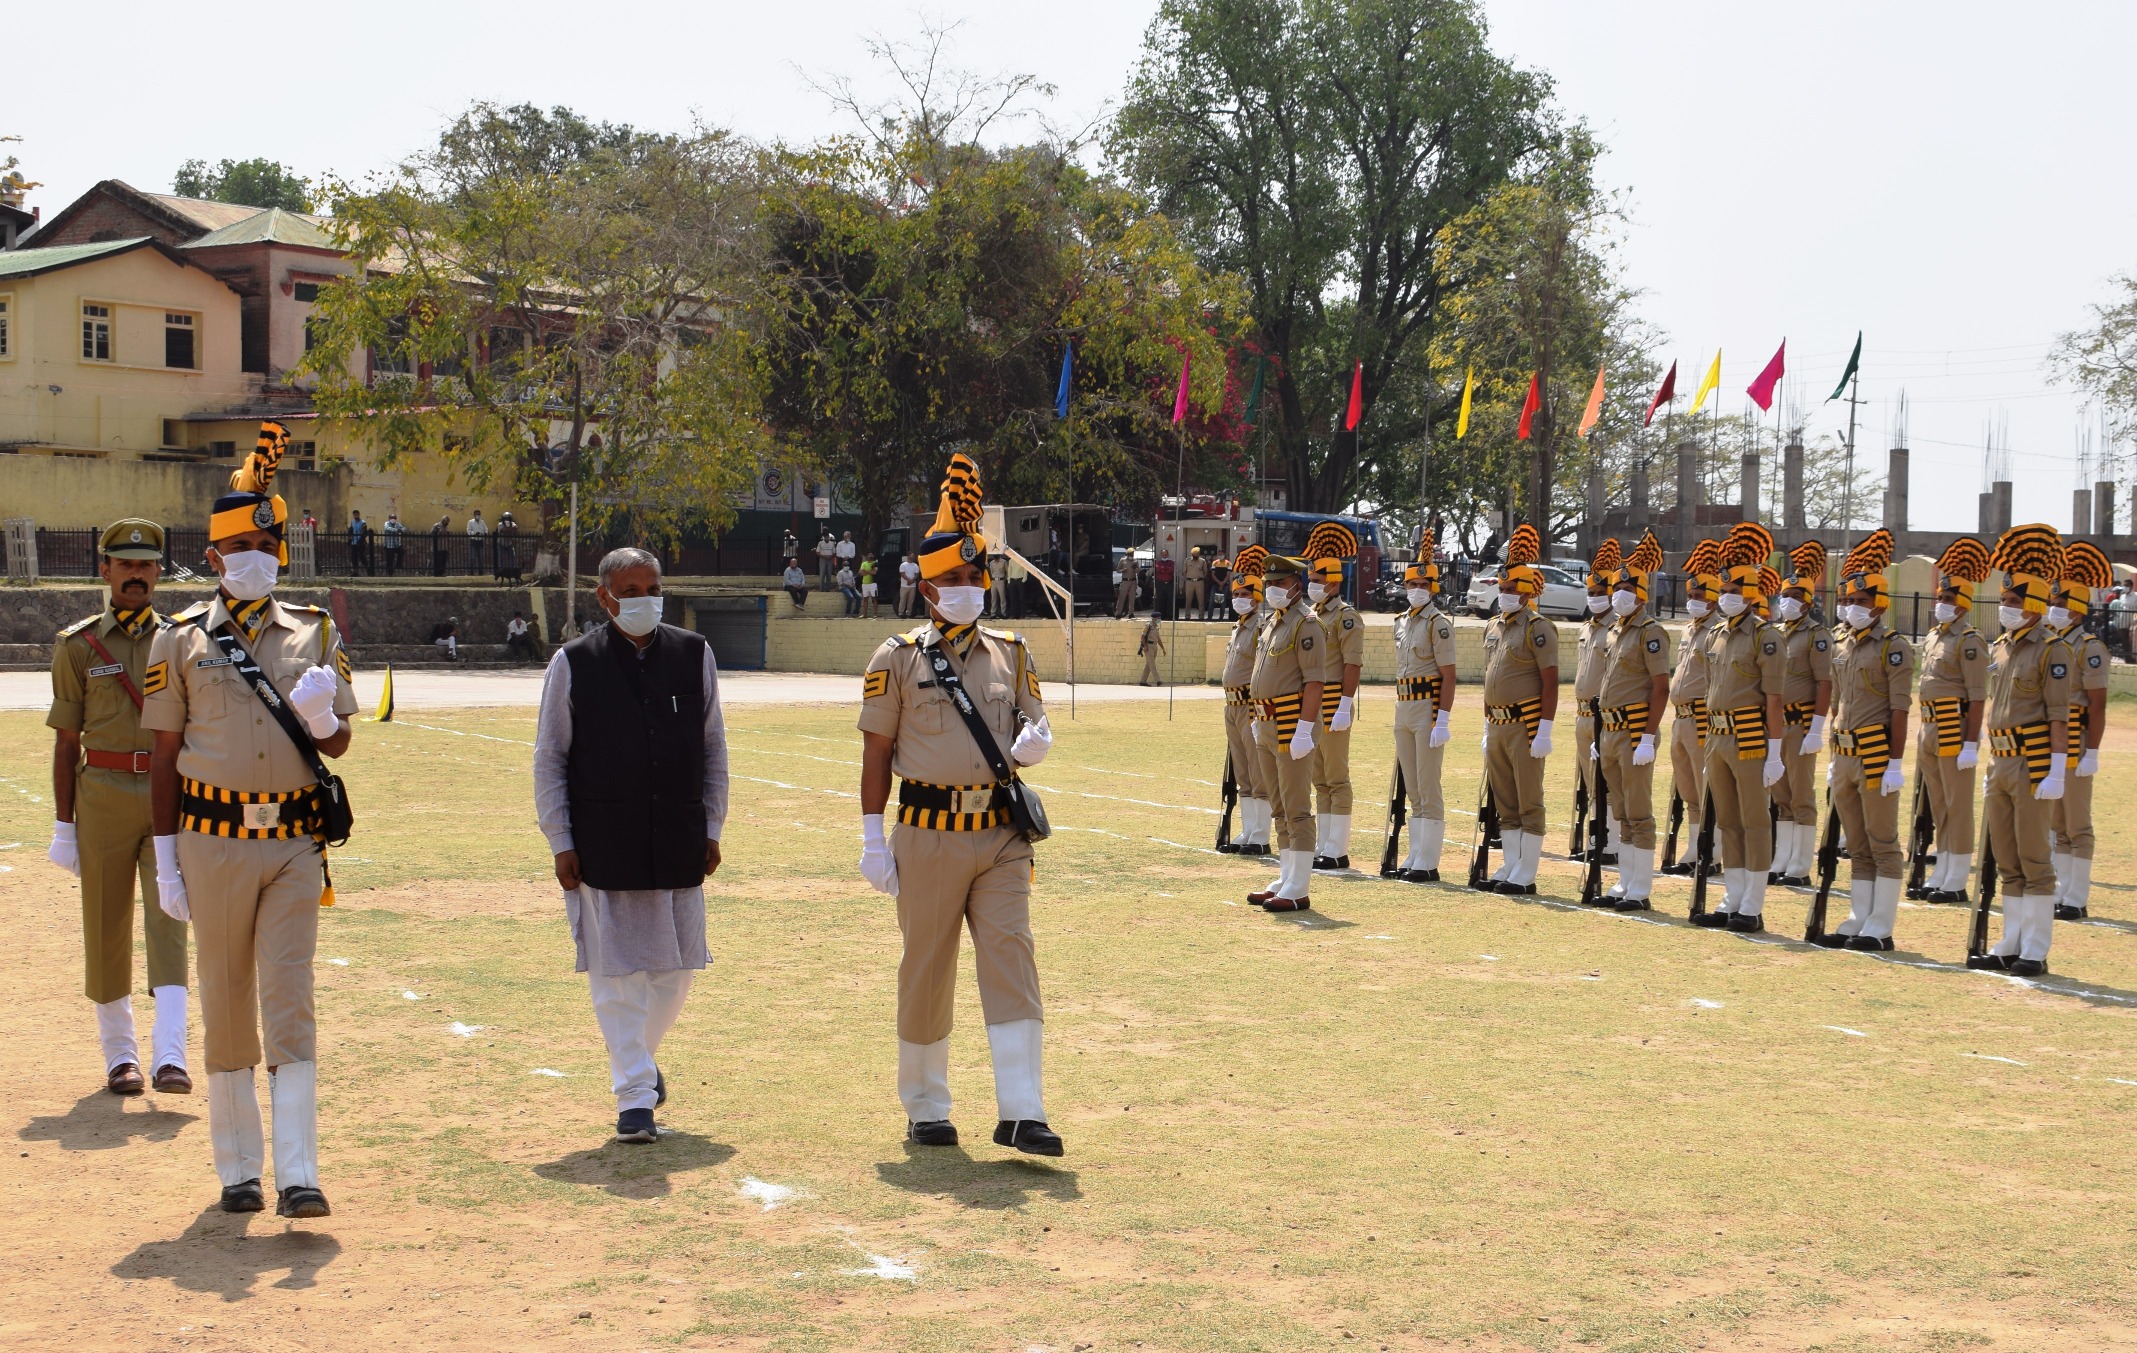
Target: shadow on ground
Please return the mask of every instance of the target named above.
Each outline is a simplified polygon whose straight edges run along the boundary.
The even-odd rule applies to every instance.
[[[161,1108],[161,1097],[146,1095],[130,1101],[100,1089],[82,1097],[65,1115],[33,1116],[18,1133],[20,1140],[32,1142],[56,1142],[62,1149],[72,1151],[111,1150],[137,1140],[161,1144],[173,1140],[188,1125],[198,1121],[198,1115]]]
[[[976,1160],[961,1147],[928,1147],[909,1142],[905,1144],[906,1160],[876,1164],[877,1175],[886,1184],[909,1192],[945,1198],[971,1208],[996,1210],[1020,1207],[1037,1194],[1055,1201],[1072,1201],[1082,1198],[1077,1172],[1026,1159]]]
[[[343,1246],[331,1234],[294,1227],[267,1214],[228,1214],[212,1204],[177,1239],[146,1242],[111,1267],[111,1274],[125,1280],[163,1280],[187,1291],[218,1294],[226,1302],[251,1298],[260,1279],[275,1272],[283,1274],[271,1286],[298,1292],[316,1286],[319,1271],[338,1257]]]
[[[555,1182],[596,1187],[618,1197],[636,1199],[663,1197],[673,1193],[675,1176],[718,1166],[735,1155],[735,1148],[690,1132],[663,1128],[657,1141],[645,1144],[625,1144],[612,1141],[600,1147],[573,1152],[557,1160],[534,1167],[536,1175]]]

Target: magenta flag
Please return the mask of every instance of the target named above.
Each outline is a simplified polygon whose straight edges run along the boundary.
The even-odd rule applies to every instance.
[[[1192,354],[1183,348],[1182,355],[1182,368],[1172,418],[1172,422],[1176,425],[1183,422],[1188,410],[1189,376]]]
[[[1747,395],[1764,411],[1770,411],[1775,387],[1785,372],[1785,338],[1772,358],[1747,389]]]

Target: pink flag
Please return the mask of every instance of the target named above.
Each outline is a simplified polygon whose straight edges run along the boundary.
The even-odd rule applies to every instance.
[[[1191,353],[1183,349],[1182,354],[1182,368],[1172,418],[1172,422],[1176,425],[1183,422],[1188,410],[1189,376]]]
[[[1785,338],[1772,358],[1747,389],[1747,395],[1764,411],[1770,411],[1775,387],[1785,372]]]

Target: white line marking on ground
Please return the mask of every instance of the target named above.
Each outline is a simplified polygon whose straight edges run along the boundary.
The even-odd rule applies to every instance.
[[[1724,1003],[1702,998],[1692,998],[1689,1003],[1696,1007],[1704,1009],[1719,1009],[1724,1008]]]
[[[530,1074],[552,1078],[565,1078],[569,1074],[549,1067],[538,1067],[530,1070]]]
[[[410,722],[403,722],[402,726],[417,728],[444,733],[454,736],[467,737],[529,747],[534,747],[534,743],[522,740]]]
[[[1495,962],[1500,961],[1499,957],[1494,955],[1485,954],[1479,956],[1482,961]]]
[[[404,999],[411,1001],[417,1001],[422,999],[414,990],[405,990],[402,994]]]
[[[870,1264],[867,1268],[843,1270],[848,1276],[871,1276],[888,1281],[899,1280],[917,1282],[917,1272],[914,1267],[895,1261],[889,1257],[871,1253],[848,1237],[842,1237],[847,1244],[856,1250]]]
[[[459,1021],[454,1021],[448,1027],[453,1034],[462,1038],[469,1038],[484,1030],[488,1026],[469,1025]]]
[[[2137,1086],[2137,1081],[2128,1080],[2119,1078],[2109,1077],[2107,1079],[2112,1083],[2128,1086]]]
[[[1828,1026],[1820,1026],[1827,1030],[1853,1037],[1862,1038],[1869,1036],[1864,1032],[1842,1026]]]
[[[1361,938],[1372,940],[1391,940],[1395,938],[1394,936],[1385,934],[1373,934],[1364,936]]]
[[[1970,1058],[2002,1063],[2022,1067],[2027,1067],[2028,1063],[2011,1058],[2000,1056],[1968,1052],[1960,1054]]]
[[[763,1212],[768,1212],[794,1199],[798,1194],[794,1188],[761,1180],[753,1176],[745,1176],[738,1187],[738,1192],[741,1197],[761,1204]]]
[[[327,961],[334,966],[346,967],[350,965],[350,960],[346,958],[331,958]]]

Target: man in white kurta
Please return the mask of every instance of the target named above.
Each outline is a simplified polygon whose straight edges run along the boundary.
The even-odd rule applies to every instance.
[[[666,1100],[666,1083],[654,1060],[663,1038],[680,1014],[695,972],[708,964],[703,876],[716,869],[730,786],[714,656],[701,635],[661,623],[658,562],[640,550],[618,550],[603,561],[598,599],[612,620],[556,651],[545,673],[533,767],[538,820],[553,853],[576,949],[576,970],[588,974],[592,1003],[608,1049],[617,1108],[617,1140],[641,1144],[658,1138],[652,1112]],[[596,886],[602,878],[652,886]]]

